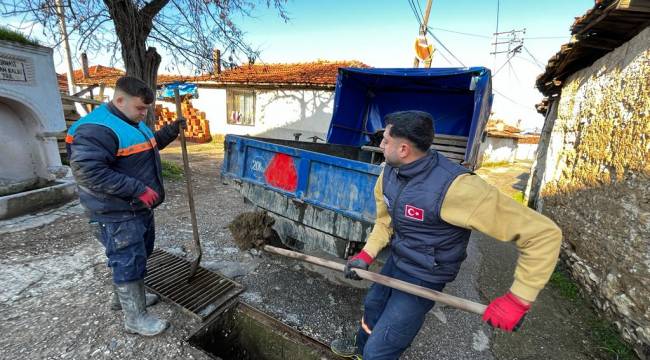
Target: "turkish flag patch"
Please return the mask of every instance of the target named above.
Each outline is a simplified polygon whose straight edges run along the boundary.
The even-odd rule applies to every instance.
[[[424,212],[422,209],[415,207],[411,205],[406,205],[405,208],[405,216],[408,218],[419,221],[423,221],[424,219]]]

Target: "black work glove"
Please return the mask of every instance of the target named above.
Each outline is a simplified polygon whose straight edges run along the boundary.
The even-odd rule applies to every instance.
[[[173,129],[178,133],[180,133],[181,129],[186,129],[187,127],[187,122],[185,118],[181,117],[174,121],[172,124]]]
[[[370,263],[372,263],[373,259],[369,254],[363,250],[348,260],[345,266],[344,270],[344,274],[346,278],[357,280],[363,280],[358,275],[352,268],[357,268],[365,270],[368,270]]]

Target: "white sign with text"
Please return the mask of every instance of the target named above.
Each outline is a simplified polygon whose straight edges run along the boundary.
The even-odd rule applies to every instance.
[[[28,81],[26,69],[27,65],[25,61],[21,61],[17,59],[9,57],[4,56],[0,53],[0,80],[16,81],[20,81],[24,82]]]

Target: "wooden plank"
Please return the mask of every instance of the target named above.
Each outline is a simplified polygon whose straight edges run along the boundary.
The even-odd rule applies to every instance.
[[[362,145],[361,150],[365,151],[369,151],[377,153],[382,153],[383,155],[383,151],[382,149],[378,147],[368,146],[363,146]]]
[[[464,155],[453,153],[441,151],[438,152],[440,153],[449,159],[458,160],[462,161],[463,159],[464,161]]]
[[[90,91],[94,88],[98,86],[97,84],[93,84],[95,85],[90,85],[90,86],[74,94],[72,96],[79,97]]]
[[[433,144],[446,145],[464,147],[468,146],[467,145],[467,141],[459,140],[447,139],[443,139],[436,137],[434,137]]]
[[[617,9],[624,10],[636,11],[645,12],[650,12],[650,4],[645,0],[620,0],[617,6]]]
[[[443,139],[463,140],[466,142],[468,141],[468,137],[464,136],[451,135],[445,134],[435,134],[435,137]]]
[[[434,144],[430,147],[436,150],[441,151],[455,153],[459,153],[464,155],[466,151],[465,147],[446,146]]]
[[[61,99],[86,104],[97,105],[101,105],[102,103],[103,102],[97,100],[84,98],[72,96],[65,94],[61,94]]]
[[[450,146],[443,146],[434,144],[430,147],[438,151],[445,153],[449,153],[462,154],[463,158],[466,151],[466,148]],[[383,151],[380,147],[366,146],[362,146],[360,150],[367,151],[378,153],[383,153]]]
[[[103,101],[104,95],[105,85],[103,82],[100,86],[99,93],[98,97],[99,101]]]

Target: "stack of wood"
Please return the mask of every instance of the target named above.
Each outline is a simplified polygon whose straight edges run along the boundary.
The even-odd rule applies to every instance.
[[[211,139],[208,120],[206,118],[205,112],[201,112],[192,106],[191,102],[187,101],[182,101],[181,106],[183,116],[187,121],[187,127],[185,131],[186,140],[199,143],[209,142]],[[173,123],[176,118],[176,113],[160,104],[156,104],[155,109],[156,122],[154,127],[156,131],[166,125]]]
[[[66,99],[61,99],[62,103],[65,121],[66,123],[66,129],[69,129],[72,124],[80,118],[80,114],[76,111],[74,102],[70,100]],[[67,165],[67,155],[65,139],[68,131],[64,131],[57,135],[57,142],[60,155],[63,163]]]

